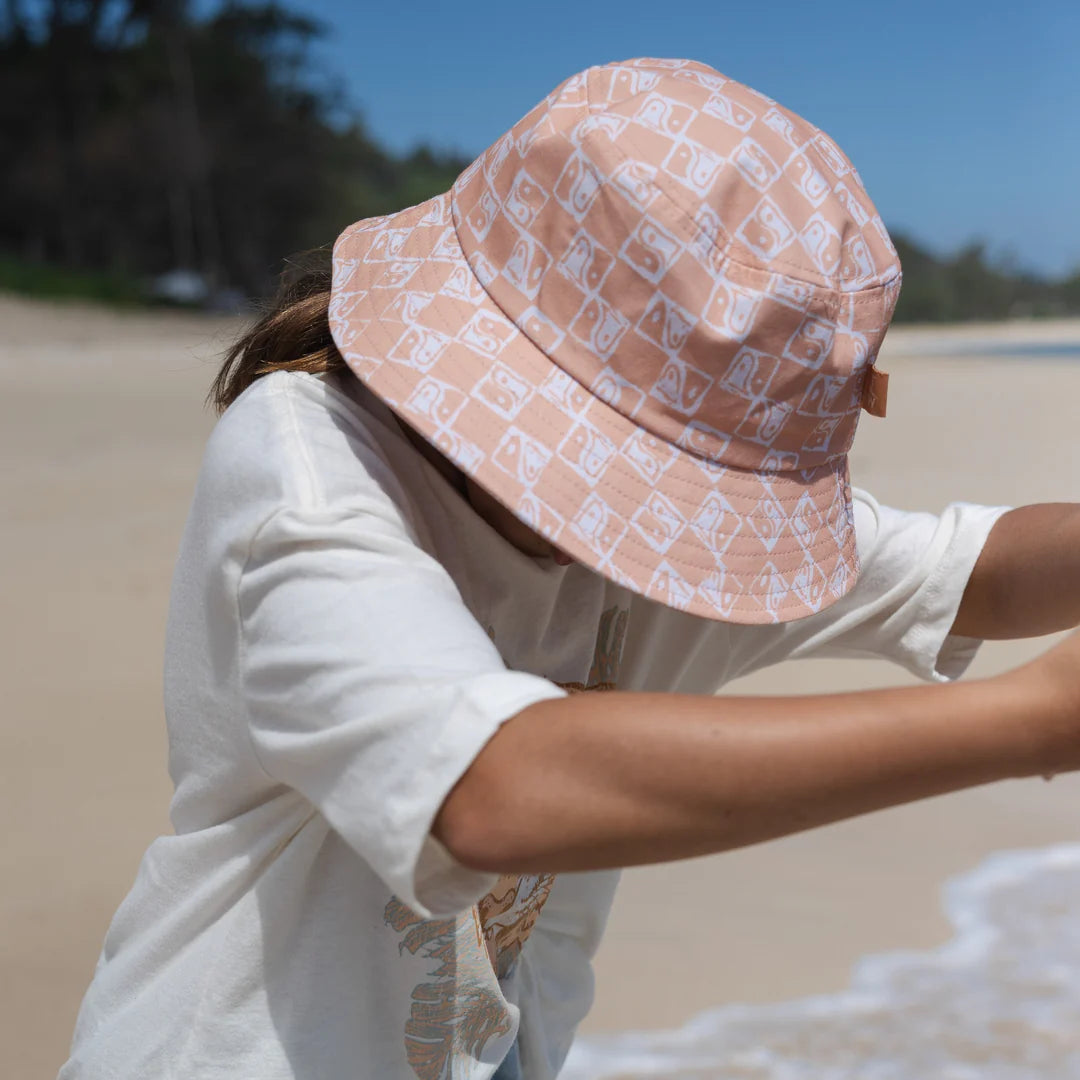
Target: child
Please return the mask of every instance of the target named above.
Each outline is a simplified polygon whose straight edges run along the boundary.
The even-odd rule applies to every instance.
[[[175,834],[155,841],[113,922],[62,1079],[547,1080],[556,1075],[591,998],[591,964],[621,868],[742,846],[883,807],[1002,778],[1080,766],[1080,640],[1073,638],[1020,671],[979,682],[805,698],[713,698],[732,677],[797,655],[885,655],[936,684],[957,679],[983,638],[1041,634],[1080,623],[1080,510],[1063,504],[1010,511],[955,503],[939,517],[888,510],[848,485],[847,456],[861,406],[882,413],[883,377],[873,365],[901,284],[895,251],[854,170],[829,138],[772,101],[692,61],[639,60],[590,69],[564,83],[462,174],[450,194],[346,230],[335,247],[332,283],[316,274],[299,283],[234,347],[212,391],[224,413],[207,450],[174,577],[164,672]]]

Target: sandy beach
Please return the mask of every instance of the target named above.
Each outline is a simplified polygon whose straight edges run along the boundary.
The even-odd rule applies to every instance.
[[[65,1057],[77,1009],[114,909],[129,887],[146,843],[169,828],[160,675],[163,630],[172,564],[212,415],[201,405],[222,348],[239,326],[235,320],[36,303],[0,295],[0,494],[4,508],[2,580],[4,707],[0,714],[0,811],[6,824],[0,855],[0,1073],[14,1080],[51,1080]],[[844,988],[852,964],[867,952],[936,946],[950,934],[938,900],[943,879],[971,868],[992,851],[1080,840],[1080,776],[1000,784],[891,811],[728,855],[627,873],[597,963],[597,999],[586,1033],[672,1027],[723,1003],[776,1001]],[[896,507],[935,510],[956,499],[993,504],[1080,500],[1080,442],[1077,438],[1080,361],[1023,353],[1032,344],[1080,341],[1080,322],[892,331],[881,362],[892,375],[888,420],[863,419],[852,462],[854,481]],[[905,683],[910,677],[879,662],[820,662],[778,667],[730,688],[731,692],[787,693]],[[1046,646],[1041,642],[985,645],[971,673],[987,674],[1015,665]],[[1007,342],[1016,357],[978,358],[964,350]]]

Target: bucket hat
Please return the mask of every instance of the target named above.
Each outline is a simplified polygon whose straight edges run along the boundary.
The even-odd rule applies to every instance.
[[[858,573],[847,456],[862,406],[882,414],[883,378],[872,366],[900,291],[900,266],[886,230],[849,160],[825,134],[776,102],[693,60],[638,59],[591,68],[566,80],[460,174],[451,191],[397,214],[359,221],[336,241],[329,323],[348,367],[407,423],[532,528],[588,567],[645,597],[701,616],[744,624],[785,622],[817,613],[847,593]]]

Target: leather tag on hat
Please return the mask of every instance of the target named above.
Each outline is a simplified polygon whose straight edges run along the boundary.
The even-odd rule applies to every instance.
[[[868,370],[863,384],[861,405],[871,416],[886,417],[889,377],[888,373],[880,370],[875,366],[871,366]]]

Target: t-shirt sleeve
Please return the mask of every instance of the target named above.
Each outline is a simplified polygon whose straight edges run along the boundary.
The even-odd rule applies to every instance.
[[[237,588],[242,639],[240,673],[254,750],[263,769],[273,778],[303,794],[399,898],[425,918],[466,909],[492,887],[496,877],[460,866],[429,831],[443,800],[502,722],[536,702],[566,693],[543,678],[507,670],[489,638],[469,612],[445,569],[414,542],[386,499],[367,506],[279,510],[258,530]]]
[[[853,490],[853,505],[861,568],[857,584],[841,601],[816,615],[777,627],[760,639],[758,655],[741,657],[740,674],[779,660],[809,657],[871,657],[891,660],[924,680],[944,682],[960,678],[973,659],[982,641],[950,634],[965,588],[992,527],[1008,509],[955,501],[938,514],[902,511],[884,506],[863,490]]]

